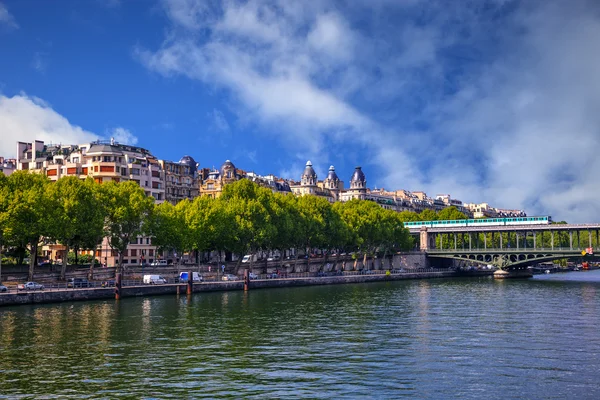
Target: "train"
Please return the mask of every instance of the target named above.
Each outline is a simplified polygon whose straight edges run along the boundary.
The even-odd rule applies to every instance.
[[[551,216],[535,216],[533,217],[498,218],[476,219],[450,220],[426,221],[405,222],[404,225],[407,228],[434,227],[467,227],[472,226],[477,227],[500,226],[507,226],[514,225],[518,226],[527,225],[547,225],[552,223],[552,219]]]

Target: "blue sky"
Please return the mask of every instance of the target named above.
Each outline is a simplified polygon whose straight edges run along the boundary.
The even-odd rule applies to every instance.
[[[204,167],[217,166],[229,158],[240,168],[297,179],[308,159],[322,179],[332,163],[347,185],[355,165],[362,165],[370,187],[426,191],[430,195],[447,193],[466,202],[488,202],[497,207],[525,209],[529,214],[546,214],[573,222],[600,221],[600,156],[600,40],[600,3],[591,0],[551,1],[476,0],[471,1],[379,0],[249,1],[171,0],[0,0],[0,155],[14,156],[15,140],[41,139],[50,142],[76,143],[111,137],[150,149],[159,158],[175,160],[188,153]]]

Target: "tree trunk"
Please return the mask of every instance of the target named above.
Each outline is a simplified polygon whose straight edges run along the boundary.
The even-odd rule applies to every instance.
[[[119,251],[118,268],[115,270],[117,271],[122,274],[120,275],[123,276],[123,255],[124,251]]]
[[[243,254],[238,254],[238,259],[235,268],[234,274],[237,275],[239,271],[241,265],[242,257],[243,259]]]
[[[310,272],[310,249],[308,246],[305,251],[306,263],[306,271],[304,272]]]
[[[363,269],[369,270],[369,265],[368,267],[367,260],[368,254],[369,253],[365,252],[363,258]]]
[[[67,256],[69,252],[69,246],[67,245],[65,245],[65,256],[63,257],[61,269],[60,278],[61,280],[65,280],[66,278],[67,259],[68,257]]]
[[[298,253],[299,252],[295,251],[294,260],[293,271],[292,271],[293,273],[297,272],[298,255]]]
[[[37,259],[37,253],[38,243],[34,244],[32,243],[30,247],[30,262],[28,275],[28,279],[29,281],[33,281],[35,264]]]

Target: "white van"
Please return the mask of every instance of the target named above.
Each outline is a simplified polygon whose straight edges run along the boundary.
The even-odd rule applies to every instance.
[[[201,282],[203,281],[203,277],[197,272],[192,272],[192,276],[193,282]],[[188,282],[188,272],[181,272],[179,276],[179,281],[182,282]]]
[[[166,284],[167,280],[159,275],[144,275],[143,278],[143,283],[146,284]]]
[[[256,254],[254,255],[245,255],[242,259],[242,263],[247,263],[251,262],[251,258],[253,262],[256,262],[257,260],[257,256]]]

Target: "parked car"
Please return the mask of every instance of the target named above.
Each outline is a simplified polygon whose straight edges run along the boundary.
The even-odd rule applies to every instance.
[[[258,279],[258,275],[252,272],[249,272],[249,279],[254,280],[254,279]]]
[[[7,292],[8,290],[9,289],[5,286],[0,284],[0,292]]]
[[[238,280],[238,277],[235,275],[231,274],[227,274],[222,277],[223,282],[224,281],[234,281]]]
[[[203,282],[203,276],[198,273],[199,272],[192,271],[192,281],[195,282]],[[179,281],[183,283],[187,283],[188,281],[188,277],[189,273],[187,272],[181,272],[179,276]]]
[[[87,287],[91,286],[87,279],[83,278],[69,278],[67,282],[67,287],[70,288],[74,288],[79,287],[79,288],[83,287]]]
[[[144,275],[143,278],[143,283],[146,284],[166,284],[167,280],[161,276],[159,275]]]
[[[149,265],[153,266],[167,266],[168,264],[167,260],[156,260]]]
[[[34,282],[27,282],[23,284],[19,284],[17,287],[18,290],[43,290],[44,288],[45,287],[41,284]]]

